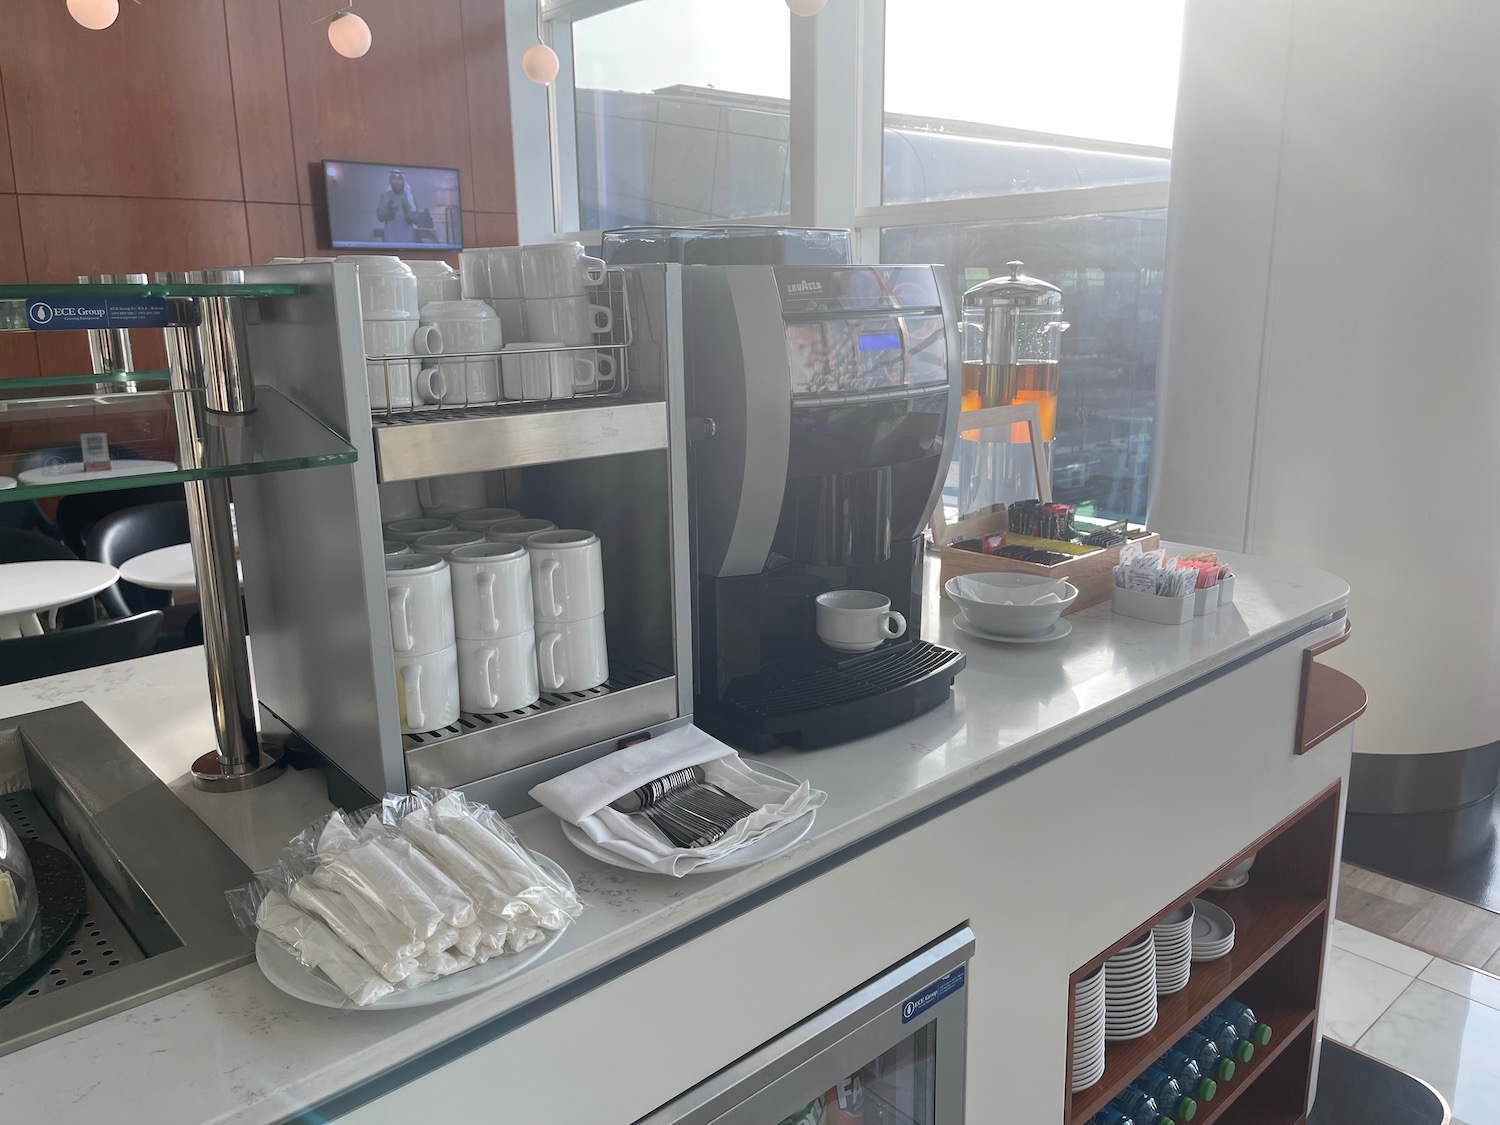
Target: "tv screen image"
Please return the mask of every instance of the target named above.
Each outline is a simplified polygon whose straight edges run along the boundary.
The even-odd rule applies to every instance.
[[[326,206],[332,247],[340,249],[414,249],[450,250],[463,248],[459,171],[452,168],[323,160]]]

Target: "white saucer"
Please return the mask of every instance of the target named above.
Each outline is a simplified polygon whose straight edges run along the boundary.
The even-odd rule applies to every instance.
[[[0,490],[12,489],[17,487],[17,481],[14,477],[0,475]]]
[[[1154,1016],[1151,1021],[1143,1027],[1126,1032],[1114,1033],[1106,1032],[1106,1041],[1124,1041],[1139,1038],[1153,1029],[1157,1021]]]
[[[1193,921],[1192,932],[1194,947],[1216,946],[1227,940],[1232,941],[1235,931],[1235,924],[1231,916],[1220,907],[1201,899],[1194,899],[1193,903],[1196,912]]]
[[[959,631],[974,637],[984,640],[1010,644],[1039,644],[1061,639],[1069,635],[1072,630],[1072,624],[1064,617],[1059,619],[1051,628],[1040,634],[1024,636],[1008,636],[982,630],[972,624],[960,612],[953,620],[954,627]]]

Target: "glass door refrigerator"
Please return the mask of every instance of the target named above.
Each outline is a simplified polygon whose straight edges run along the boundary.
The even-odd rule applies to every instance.
[[[964,1121],[967,970],[974,946],[973,933],[964,926],[852,992],[640,1121],[637,1125],[960,1125]]]

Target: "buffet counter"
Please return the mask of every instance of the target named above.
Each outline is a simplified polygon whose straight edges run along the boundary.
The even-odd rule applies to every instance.
[[[280,993],[251,965],[0,1058],[0,1120],[50,1122],[273,1122],[341,1116],[358,1123],[481,1119],[631,1123],[959,924],[969,923],[977,937],[969,1003],[968,1118],[1066,1121],[1069,976],[1319,795],[1328,798],[1347,775],[1352,726],[1297,754],[1305,651],[1342,632],[1349,588],[1333,575],[1273,560],[1226,555],[1238,578],[1234,605],[1176,628],[1113,615],[1107,603],[1072,614],[1072,636],[1045,646],[992,645],[955,632],[930,565],[923,637],[965,650],[969,660],[948,705],[878,736],[814,752],[775,751],[763,759],[829,793],[809,835],[793,850],[739,871],[674,879],[613,869],[572,849],[552,816],[538,809],[511,820],[523,840],[569,872],[587,908],[539,962],[492,989],[445,1005],[376,1013],[311,1008]],[[251,793],[212,795],[191,788],[186,769],[213,742],[201,652],[196,649],[0,688],[0,715],[84,700],[251,868],[268,865],[288,838],[329,807],[317,772],[294,773]]]

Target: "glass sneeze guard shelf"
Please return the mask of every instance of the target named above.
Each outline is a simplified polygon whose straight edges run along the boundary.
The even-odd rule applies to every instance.
[[[0,403],[11,399],[28,397],[10,393],[16,391],[43,390],[54,388],[74,386],[94,386],[107,383],[123,386],[130,383],[141,384],[170,383],[170,372],[163,370],[145,370],[139,371],[84,374],[70,374],[0,378]]]
[[[275,390],[256,387],[256,412],[246,415],[216,415],[202,408],[202,391],[160,391],[0,402],[0,475],[16,479],[17,486],[0,490],[0,503],[71,494],[248,475],[354,462],[357,451],[345,440]],[[167,468],[181,464],[177,433],[178,411],[193,409],[203,421],[199,466]],[[107,433],[113,469],[125,472],[82,473],[81,434]],[[131,461],[162,463],[160,470],[130,472]]]
[[[296,283],[235,284],[175,283],[33,283],[0,285],[0,301],[24,301],[34,299],[48,299],[110,297],[149,297],[164,298],[227,297],[267,298],[298,295],[300,288]]]

